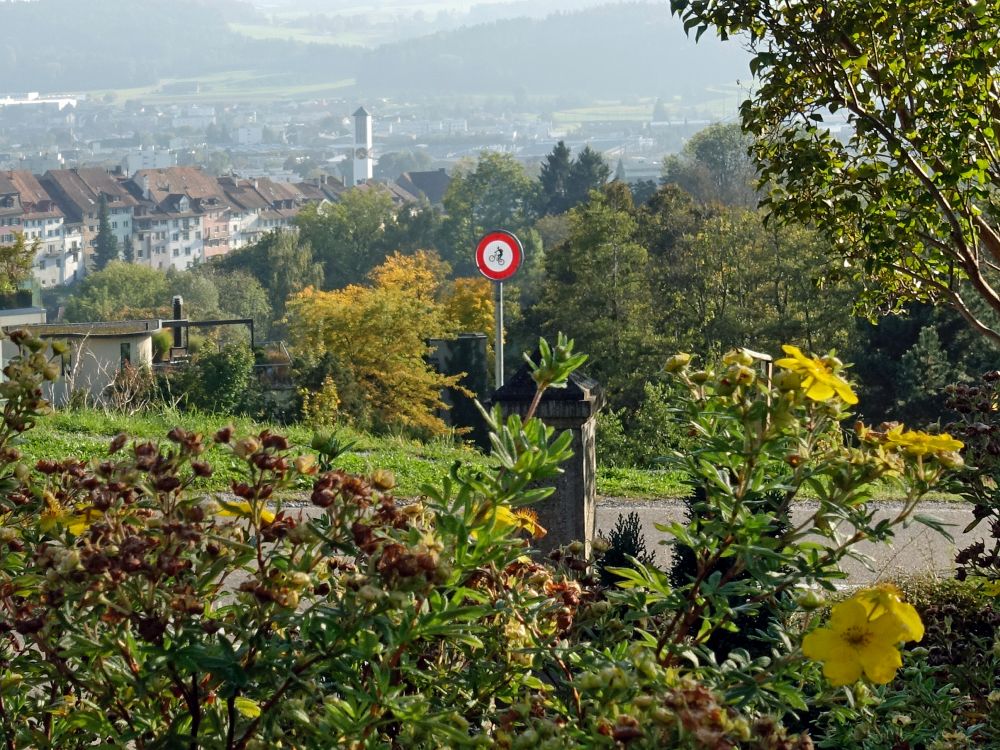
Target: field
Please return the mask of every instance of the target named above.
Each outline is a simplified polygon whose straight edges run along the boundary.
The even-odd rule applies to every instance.
[[[117,101],[138,100],[152,104],[186,104],[209,101],[218,102],[233,101],[245,102],[304,99],[342,96],[346,90],[355,84],[351,77],[315,83],[292,83],[287,76],[260,73],[253,71],[231,71],[197,78],[165,79],[153,85],[128,89],[100,90],[87,92],[91,98],[102,99],[112,98]]]
[[[307,29],[302,27],[290,25],[238,24],[233,23],[228,26],[233,32],[254,39],[269,40],[273,39],[294,41],[303,43],[360,46],[376,46],[384,40],[381,34],[363,29],[356,31],[346,31],[334,34],[314,33]]]

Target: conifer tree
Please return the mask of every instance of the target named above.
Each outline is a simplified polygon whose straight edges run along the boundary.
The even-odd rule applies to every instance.
[[[95,239],[95,249],[93,257],[93,269],[99,271],[103,269],[111,262],[119,259],[119,250],[117,237],[113,234],[109,217],[109,210],[106,195],[102,193],[99,199],[98,210],[99,225],[97,235]]]
[[[134,247],[131,235],[126,235],[123,245],[123,258],[127,263],[135,263],[135,256]]]
[[[542,164],[539,179],[541,188],[539,213],[543,215],[553,215],[563,213],[571,207],[567,197],[568,185],[572,168],[571,151],[564,142],[560,140]]]
[[[602,189],[607,182],[611,172],[610,168],[600,153],[592,149],[588,145],[579,154],[571,166],[567,184],[567,197],[570,207],[580,205],[588,200],[590,191]]]

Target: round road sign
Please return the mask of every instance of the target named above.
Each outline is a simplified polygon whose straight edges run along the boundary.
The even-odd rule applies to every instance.
[[[493,281],[503,281],[511,277],[518,270],[523,258],[523,247],[515,235],[506,231],[498,230],[487,233],[478,243],[475,256],[477,267],[484,276]]]

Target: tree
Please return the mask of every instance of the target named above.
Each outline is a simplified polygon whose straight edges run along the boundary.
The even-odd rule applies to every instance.
[[[155,309],[169,307],[172,294],[165,272],[144,266],[125,263],[119,260],[110,263],[103,269],[89,274],[76,286],[67,301],[65,316],[69,322],[107,321],[146,317]]]
[[[743,133],[738,124],[715,124],[695,134],[684,146],[682,154],[666,156],[663,165],[663,183],[678,185],[702,203],[715,202],[730,206],[751,207],[757,203],[757,194],[754,185],[756,178],[755,166],[749,152],[753,139]]]
[[[671,7],[698,36],[712,26],[721,37],[740,36],[749,45],[756,82],[753,96],[740,107],[743,128],[755,137],[754,156],[770,192],[764,202],[780,219],[812,222],[832,237],[848,271],[864,282],[863,309],[869,314],[899,308],[911,300],[949,303],[979,332],[1000,343],[1000,331],[992,320],[975,312],[969,298],[980,296],[992,311],[1000,311],[1000,297],[992,271],[1000,262],[1000,225],[997,212],[1000,160],[995,124],[1000,112],[1000,1],[914,0],[903,4],[849,0],[833,3],[762,0],[672,0]],[[831,114],[847,126],[835,133],[824,124]]]
[[[529,226],[533,218],[538,183],[527,175],[523,167],[509,154],[484,151],[474,166],[463,164],[456,169],[443,201],[447,218],[442,227],[443,241],[442,248],[447,250],[446,257],[458,274],[466,275],[475,272],[472,256],[477,242],[486,231],[499,228],[516,232]]]
[[[430,169],[433,163],[433,158],[424,150],[419,150],[391,152],[380,155],[375,165],[374,174],[376,179],[394,180],[400,177],[404,172],[417,171],[422,171]]]
[[[572,169],[571,150],[566,146],[564,141],[560,140],[542,164],[539,177],[540,190],[539,201],[539,215],[551,215],[565,213],[571,206],[567,194]]]
[[[390,249],[387,243],[387,234],[396,222],[396,210],[388,190],[379,188],[368,190],[347,190],[338,203],[307,207],[295,218],[301,242],[311,244],[317,261],[323,264],[325,288],[340,288],[363,281],[370,270],[383,260]]]
[[[652,362],[660,356],[653,327],[653,300],[647,271],[648,253],[636,240],[636,224],[629,189],[620,183],[613,183],[607,191],[570,211],[570,240],[546,253],[542,296],[534,312],[545,335],[560,331],[573,338],[580,349],[589,353],[588,370],[615,395],[636,384],[641,390],[641,374],[656,369]]]
[[[6,295],[15,292],[23,282],[27,281],[31,276],[33,263],[38,243],[28,245],[23,234],[19,232],[15,236],[14,243],[10,245],[0,245],[0,295]]]
[[[377,428],[403,428],[424,434],[442,434],[447,428],[435,412],[443,407],[440,391],[457,383],[458,378],[442,376],[434,372],[425,359],[430,351],[427,341],[450,333],[444,309],[437,298],[446,268],[434,253],[419,253],[411,256],[393,255],[371,273],[371,285],[351,285],[341,290],[322,292],[308,287],[289,301],[288,318],[293,351],[299,356],[315,360],[328,355],[349,373],[350,380],[362,390],[365,409],[372,414]]]
[[[255,276],[243,271],[234,271],[226,273],[216,272],[210,276],[218,292],[220,312],[223,316],[239,318],[253,318],[256,337],[260,340],[268,337],[275,316],[266,291]]]
[[[217,269],[225,273],[240,271],[251,274],[267,292],[268,300],[276,318],[280,320],[284,315],[286,299],[307,287],[321,285],[323,278],[323,267],[316,261],[309,241],[302,241],[292,232],[275,231],[266,235],[256,243],[233,252],[214,262]]]
[[[109,211],[106,194],[101,193],[98,203],[98,230],[95,240],[95,248],[93,256],[93,268],[97,271],[101,271],[114,261],[119,260],[118,238],[113,234],[109,217]]]
[[[798,227],[764,226],[762,213],[743,209],[727,209],[704,219],[694,233],[682,235],[652,268],[659,326],[675,347],[697,352],[744,347],[776,354],[784,343],[798,344],[813,352],[845,347],[852,329],[849,300],[855,291],[848,286],[821,289],[816,282],[823,277],[824,259],[830,248],[817,233]]]
[[[126,263],[135,263],[135,255],[133,241],[131,235],[126,235],[124,242],[122,258]]]
[[[592,149],[588,145],[578,154],[571,167],[567,182],[566,194],[570,206],[576,206],[587,201],[591,190],[600,190],[607,182],[610,175],[610,168],[600,153]]]

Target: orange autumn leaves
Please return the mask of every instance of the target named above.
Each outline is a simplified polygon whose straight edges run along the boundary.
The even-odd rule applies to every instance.
[[[470,278],[447,281],[450,267],[434,252],[418,251],[411,255],[394,254],[369,274],[370,283],[327,292],[308,288],[290,298],[287,317],[292,344],[300,356],[319,357],[328,353],[350,371],[375,422],[383,426],[406,428],[430,434],[442,434],[447,428],[436,412],[445,407],[440,398],[441,390],[456,383],[458,378],[439,375],[427,364],[428,340],[466,332],[489,332],[493,324],[492,290],[486,279]]]

